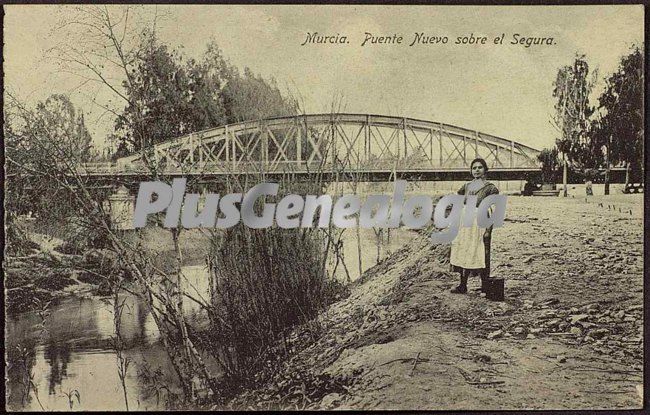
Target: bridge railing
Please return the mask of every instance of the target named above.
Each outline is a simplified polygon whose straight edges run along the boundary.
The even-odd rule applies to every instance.
[[[458,172],[466,169],[453,166],[435,166],[424,164],[396,165],[385,163],[366,163],[352,167],[337,163],[328,162],[284,161],[271,167],[257,162],[238,162],[236,171],[230,162],[212,162],[191,166],[182,166],[174,165],[160,166],[157,172],[163,175],[215,175],[264,174],[307,174],[330,173],[361,174],[377,172]],[[151,170],[142,165],[131,165],[121,166],[114,163],[86,163],[80,167],[81,173],[91,176],[105,176],[138,175],[147,176],[151,174]],[[491,170],[531,171],[536,169],[530,167],[500,168],[496,167]]]
[[[116,172],[117,166],[116,162],[87,162],[81,164],[79,168],[80,172],[97,172],[95,173],[103,172],[107,173]]]

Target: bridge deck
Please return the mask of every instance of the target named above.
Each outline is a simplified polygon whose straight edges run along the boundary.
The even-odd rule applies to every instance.
[[[244,175],[272,177],[280,177],[289,175],[296,178],[308,180],[318,176],[328,180],[334,180],[338,175],[339,181],[349,181],[361,178],[365,181],[382,181],[389,180],[394,177],[400,178],[426,180],[462,180],[470,177],[469,169],[465,167],[399,167],[395,168],[379,167],[363,167],[353,168],[349,166],[345,168],[334,165],[324,165],[316,163],[293,162],[275,166],[271,169],[266,169],[263,165],[252,163],[245,165],[239,164],[236,170],[231,169],[229,163],[210,163],[200,167],[187,168],[176,166],[168,166],[157,170],[158,175],[173,177],[195,177],[200,176],[211,179],[226,179],[230,176],[240,176]],[[80,174],[87,177],[100,178],[119,177],[125,179],[139,179],[155,176],[153,172],[141,166],[120,166],[109,163],[86,163],[80,170]],[[492,168],[489,172],[489,177],[495,180],[523,179],[527,175],[540,173],[538,168],[524,167],[515,167],[511,168]]]
[[[512,180],[540,177],[540,164],[536,157],[541,151],[517,142],[477,131],[442,123],[409,118],[367,114],[334,113],[291,116],[250,121],[218,127],[193,133],[157,144],[147,149],[147,163],[143,162],[143,154],[139,153],[118,159],[115,163],[88,163],[80,167],[79,175],[102,181],[118,178],[124,183],[159,176],[176,177],[180,176],[203,177],[207,180],[226,180],[230,176],[252,175],[272,178],[290,175],[297,180],[310,180],[317,177],[327,180],[341,180],[385,181],[400,178],[418,180],[464,180],[469,178],[469,164],[475,156],[485,159],[489,167],[489,177],[493,180]],[[614,168],[611,177],[613,182],[618,180],[624,169]]]
[[[274,174],[288,170],[303,174],[319,169],[326,172],[334,172],[340,169],[369,172],[393,170],[404,171],[444,172],[466,169],[473,158],[482,157],[491,168],[516,169],[539,169],[538,150],[514,141],[452,125],[409,118],[366,114],[329,113],[270,118],[227,125],[174,138],[147,148],[146,163],[140,153],[118,159],[115,174],[129,174],[129,170],[139,170],[144,164],[157,164],[172,175],[181,170],[193,175],[199,172],[210,174],[249,173],[251,166]]]

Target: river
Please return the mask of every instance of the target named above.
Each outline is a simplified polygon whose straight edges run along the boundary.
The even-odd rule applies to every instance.
[[[87,295],[67,297],[49,308],[47,316],[41,316],[35,312],[27,312],[14,317],[8,316],[6,323],[6,351],[9,370],[6,383],[8,408],[15,410],[125,410],[125,403],[121,383],[118,375],[116,354],[110,342],[114,334],[113,307],[108,298]],[[144,304],[130,294],[122,293],[126,301],[120,324],[122,334],[129,347],[125,354],[131,362],[125,380],[130,410],[164,409],[165,391],[157,397],[138,374],[147,372],[179,394],[177,380],[165,351],[160,343],[156,325]],[[345,230],[343,250],[348,273],[340,264],[336,272],[337,278],[356,280],[359,276],[356,229]],[[192,295],[206,295],[208,282],[207,271],[204,266],[186,266],[182,268],[186,277],[185,288]],[[362,267],[364,271],[375,264],[377,259],[376,235],[372,229],[361,229]],[[382,258],[414,237],[414,232],[400,229],[391,231],[390,243],[386,238],[380,254]],[[193,302],[185,301],[186,313],[195,322],[203,318]],[[28,373],[34,377],[30,380],[37,391],[25,394]]]

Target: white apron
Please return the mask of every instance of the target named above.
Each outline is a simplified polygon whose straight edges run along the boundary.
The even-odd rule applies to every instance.
[[[459,267],[467,269],[480,269],[486,267],[485,260],[485,246],[483,237],[486,229],[478,227],[476,218],[474,218],[472,227],[463,227],[464,220],[463,220],[466,210],[463,206],[461,221],[461,225],[457,236],[453,241],[451,245],[450,264]]]

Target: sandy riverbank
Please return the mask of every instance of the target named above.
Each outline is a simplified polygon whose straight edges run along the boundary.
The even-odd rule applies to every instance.
[[[493,234],[493,276],[506,280],[506,302],[490,302],[471,289],[479,286],[478,279],[470,280],[470,295],[453,295],[449,291],[457,282],[457,276],[449,272],[445,259],[446,247],[433,247],[425,237],[419,238],[364,274],[361,284],[354,288],[349,298],[332,306],[320,319],[321,329],[314,343],[304,331],[293,336],[297,353],[267,386],[238,398],[234,405],[252,405],[258,408],[438,409],[569,409],[640,408],[642,385],[643,195],[617,195],[605,196],[556,198],[511,197],[508,202],[507,223]]]

